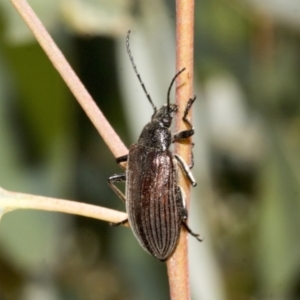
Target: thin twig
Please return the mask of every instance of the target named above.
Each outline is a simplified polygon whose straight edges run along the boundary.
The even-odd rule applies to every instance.
[[[187,128],[182,128],[183,124],[181,118],[187,102],[193,95],[193,61],[194,39],[194,0],[176,0],[176,67],[177,71],[185,67],[188,70],[181,75],[177,81],[176,98],[180,113],[176,115],[179,117],[176,120],[176,132]],[[188,260],[187,233],[182,230],[179,242],[176,250],[172,257],[167,262],[170,291],[171,300],[186,300],[190,299]],[[175,152],[180,154],[186,161],[190,161],[190,153],[191,149],[190,142],[177,143],[176,145]],[[184,190],[187,204],[187,208],[189,206],[190,192],[190,184],[184,177],[180,177],[179,184]]]
[[[53,211],[65,213],[74,214],[97,219],[106,221],[116,223],[120,222],[127,218],[127,214],[125,213],[106,208],[88,204],[72,201],[54,198],[50,198],[42,196],[20,193],[8,191],[0,188],[0,207],[6,208],[4,212],[12,211],[18,209],[32,209],[49,211]]]
[[[10,0],[32,32],[52,63],[59,73],[89,118],[96,128],[115,157],[121,156],[127,153],[128,151],[118,136],[107,121],[104,116],[72,69],[55,43],[26,0]],[[116,211],[92,205],[59,199],[38,196],[26,194],[10,192],[0,188],[0,205],[5,212],[17,209],[36,209],[54,211],[76,214],[99,219],[111,222],[118,222],[126,219],[126,214]]]
[[[107,121],[104,116],[71,67],[43,25],[27,2],[26,0],[10,0],[18,12],[26,23],[49,58],[52,63],[59,73],[87,115],[96,128],[115,157],[118,157],[127,154],[128,151],[114,130]]]

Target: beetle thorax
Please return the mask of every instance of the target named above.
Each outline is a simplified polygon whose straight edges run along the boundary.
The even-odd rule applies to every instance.
[[[170,147],[171,141],[171,133],[169,129],[165,127],[162,127],[160,123],[156,121],[152,121],[145,126],[142,132],[138,141],[138,143],[146,147],[158,149],[156,150],[161,151],[165,151]]]
[[[174,114],[178,111],[178,106],[175,104],[170,104],[169,106],[167,105],[162,106],[158,111],[153,114],[151,122],[146,125],[143,130],[138,141],[138,143],[146,147],[154,148],[160,151],[166,151],[170,146],[172,139],[171,133],[169,129],[171,125]]]

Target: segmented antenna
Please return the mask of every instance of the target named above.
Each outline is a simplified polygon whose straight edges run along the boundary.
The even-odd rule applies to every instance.
[[[157,111],[157,109],[152,100],[146,89],[146,88],[143,82],[139,73],[138,72],[135,64],[131,53],[130,48],[129,42],[130,36],[131,31],[129,30],[127,34],[126,43],[127,52],[132,65],[136,75],[137,76],[140,83],[149,101],[153,108],[154,112],[154,115]]]
[[[184,68],[180,70],[173,78],[168,89],[167,98],[167,104],[168,110],[169,112],[170,100],[170,93],[172,86],[174,83],[176,79],[182,72],[186,70],[186,68]]]

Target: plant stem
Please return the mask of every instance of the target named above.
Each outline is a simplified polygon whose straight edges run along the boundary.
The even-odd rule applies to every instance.
[[[27,2],[26,0],[10,0],[16,9],[32,32],[52,63],[59,73],[79,103],[104,140],[107,145],[115,157],[119,157],[128,153],[128,151],[114,130],[110,125],[104,116],[71,67],[43,25]]]
[[[176,133],[187,128],[183,128],[182,116],[188,100],[193,96],[193,61],[194,39],[194,0],[176,0],[176,66],[177,72],[185,66],[186,70],[182,75],[177,78],[176,100],[179,108],[178,118],[176,120]],[[187,234],[188,233],[182,230],[179,242],[176,251],[167,262],[170,291],[170,296],[172,300],[187,300],[191,298],[190,293],[189,280],[188,257]],[[183,159],[188,162],[190,159],[191,147],[189,142],[176,143],[175,152],[180,154]],[[183,188],[186,199],[187,207],[189,206],[190,192],[190,184],[184,176],[180,176],[179,185]]]
[[[34,35],[54,66],[57,70],[89,118],[96,128],[115,157],[118,157],[128,153],[128,151],[118,136],[110,125],[85,88],[47,31],[26,0],[10,0]],[[2,214],[8,211],[19,209],[36,209],[54,211],[69,213],[91,217],[111,222],[118,222],[123,220],[128,216],[124,213],[96,206],[71,201],[26,194],[10,192],[0,188],[0,207],[4,208]]]
[[[125,213],[106,208],[88,204],[72,201],[54,198],[50,198],[46,197],[28,194],[12,192],[0,188],[0,207],[4,207],[4,213],[7,212],[18,209],[33,209],[66,213],[79,215],[98,219],[110,222],[117,223],[127,218],[127,214]]]

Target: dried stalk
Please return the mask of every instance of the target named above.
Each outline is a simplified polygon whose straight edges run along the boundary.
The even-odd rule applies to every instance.
[[[126,213],[121,212],[106,208],[88,204],[72,201],[54,198],[50,198],[46,197],[28,194],[12,192],[0,188],[0,207],[5,207],[5,213],[16,209],[32,209],[49,211],[53,211],[65,213],[74,214],[116,223],[126,219],[127,215]]]
[[[177,80],[176,99],[180,113],[177,114],[176,125],[176,133],[187,128],[182,128],[183,124],[181,118],[187,102],[193,95],[193,61],[194,39],[194,0],[176,0],[176,67],[177,71],[185,67],[188,70],[182,74]],[[187,234],[188,233],[182,230],[179,242],[176,251],[167,262],[170,291],[170,296],[172,300],[187,300],[191,298],[190,293],[189,280],[188,257]],[[183,159],[188,162],[190,159],[190,150],[191,152],[190,142],[185,142],[181,143],[176,143],[175,152],[180,154]],[[190,192],[190,184],[187,179],[181,176],[179,184],[184,190],[186,199],[187,207],[189,206]]]
[[[113,154],[117,157],[126,154],[128,151],[118,136],[110,125],[85,88],[55,43],[26,0],[10,0],[34,35],[54,66],[62,77],[79,103],[106,143]],[[4,208],[4,212],[10,211],[16,209],[22,209],[26,208],[56,211],[86,216],[112,222],[116,222],[126,219],[126,214],[119,212],[96,206],[59,199],[38,196],[19,193],[15,193],[7,191],[1,188],[0,191],[0,205]]]

